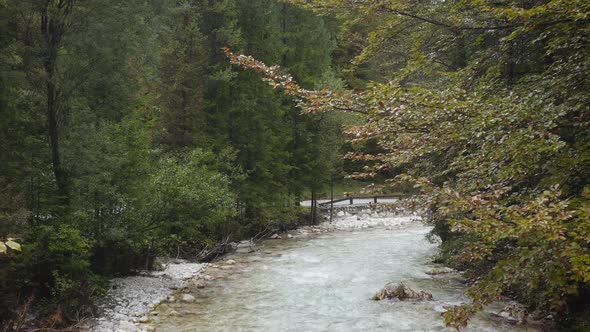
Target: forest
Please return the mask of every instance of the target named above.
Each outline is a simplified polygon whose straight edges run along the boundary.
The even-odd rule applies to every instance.
[[[264,235],[270,230],[292,228],[316,218],[298,202],[324,194],[345,176],[375,184],[382,191],[418,192],[428,225],[434,226],[430,236],[442,239],[437,261],[464,271],[470,282],[468,292],[473,302],[448,309],[442,318],[447,326],[461,329],[488,304],[501,297],[514,298],[531,309],[551,314],[562,331],[590,330],[590,3],[586,0],[461,0],[439,1],[397,0],[176,0],[146,1],[4,0],[0,4],[0,300],[0,329],[19,329],[30,306],[37,312],[38,326],[68,327],[81,318],[95,315],[95,302],[105,294],[110,278],[152,268],[157,257],[199,258],[199,254],[216,244]]]

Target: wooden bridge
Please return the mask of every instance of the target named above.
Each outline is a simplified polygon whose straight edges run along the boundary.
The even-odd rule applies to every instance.
[[[329,219],[332,220],[334,208],[339,208],[347,206],[359,206],[379,204],[388,204],[395,203],[397,200],[413,196],[412,194],[400,193],[391,193],[393,194],[381,195],[377,195],[349,196],[338,198],[322,200],[314,200],[301,202],[303,206],[307,206],[311,207],[311,224],[316,224],[316,212],[318,209],[326,212],[329,211]]]
[[[413,195],[401,193],[395,193],[393,194],[384,195],[364,196],[351,196],[319,202],[317,203],[318,207],[330,207],[336,204],[340,205],[369,204],[385,204],[394,202],[394,200],[405,198],[412,196]]]

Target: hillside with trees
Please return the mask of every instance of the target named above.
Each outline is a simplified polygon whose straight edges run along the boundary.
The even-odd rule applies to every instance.
[[[301,6],[341,19],[352,44],[358,46],[358,53],[345,71],[352,91],[306,90],[278,67],[269,67],[253,58],[226,51],[233,63],[260,73],[276,87],[297,98],[304,111],[310,114],[338,112],[358,112],[366,115],[366,123],[346,129],[356,150],[349,152],[345,157],[365,164],[363,177],[383,176],[393,186],[413,184],[421,189],[429,221],[434,227],[432,235],[442,238],[440,261],[466,271],[471,283],[469,291],[474,303],[454,307],[443,315],[447,326],[464,327],[473,315],[495,300],[507,296],[523,302],[532,310],[539,310],[555,315],[565,330],[588,330],[590,267],[590,82],[587,77],[590,72],[590,4],[586,1],[551,0],[531,1],[451,1],[437,2],[409,1],[295,1]],[[371,81],[359,89],[358,81]]]
[[[220,243],[234,241],[309,222],[309,211],[297,204],[324,191],[346,171],[358,179],[377,179],[383,190],[418,189],[434,236],[442,240],[439,262],[466,271],[472,303],[453,307],[443,315],[446,325],[462,329],[476,313],[498,298],[508,297],[554,317],[561,328],[568,331],[589,329],[590,305],[590,2],[583,0],[453,0],[449,1],[265,0],[98,1],[50,0],[34,1],[0,0],[0,320],[6,329],[20,325],[31,306],[36,309],[39,326],[66,327],[82,317],[95,315],[95,301],[105,294],[109,278],[152,268],[156,257],[194,258]]]
[[[54,317],[46,326],[65,326],[82,316],[93,315],[93,303],[106,289],[108,278],[151,267],[157,255],[196,259],[200,252],[221,242],[234,241],[307,220],[309,212],[295,205],[305,193],[324,189],[341,167],[339,155],[343,142],[340,132],[340,116],[301,116],[293,99],[276,93],[256,76],[232,67],[221,49],[227,46],[289,68],[307,88],[342,85],[330,54],[336,49],[336,21],[284,3],[269,0],[241,1],[97,1],[48,0],[44,1],[0,1],[1,42],[0,47],[0,142],[0,319],[9,327],[31,303],[41,310],[41,317]]]

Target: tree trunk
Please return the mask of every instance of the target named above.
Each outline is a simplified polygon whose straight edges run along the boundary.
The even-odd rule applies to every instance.
[[[45,43],[42,54],[43,56],[43,67],[45,72],[47,108],[48,128],[48,135],[51,151],[52,167],[60,200],[64,205],[68,205],[69,201],[68,179],[67,174],[63,166],[60,151],[60,129],[59,116],[61,107],[60,102],[61,95],[57,80],[57,63],[58,53],[65,30],[66,19],[70,13],[73,3],[71,0],[62,0],[58,1],[50,0],[46,0],[41,7],[41,34]]]

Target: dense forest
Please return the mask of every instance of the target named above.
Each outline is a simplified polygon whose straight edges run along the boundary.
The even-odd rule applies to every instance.
[[[33,303],[41,312],[41,317],[59,317],[62,325],[93,313],[93,301],[106,291],[108,277],[129,274],[135,269],[151,268],[156,256],[196,258],[202,249],[223,241],[234,241],[302,221],[309,213],[294,204],[323,189],[341,172],[340,150],[343,143],[340,132],[343,116],[301,116],[292,98],[276,93],[255,75],[232,67],[222,50],[225,45],[289,69],[308,89],[342,86],[331,56],[337,49],[337,22],[294,6],[270,0],[240,1],[76,1],[68,0],[26,1],[0,1],[1,50],[0,123],[0,320],[8,322]]]
[[[21,323],[30,305],[38,312],[39,325],[62,327],[94,313],[94,302],[107,290],[109,278],[152,268],[157,256],[196,258],[205,248],[309,221],[309,210],[296,204],[325,190],[346,172],[357,178],[370,178],[384,190],[418,188],[434,236],[442,238],[440,262],[466,271],[473,303],[450,308],[443,316],[448,326],[460,328],[487,304],[505,295],[553,316],[567,330],[589,329],[590,299],[590,2],[583,0],[461,0],[441,1],[393,0],[371,1],[343,0],[186,0],[144,1],[0,0],[0,318],[8,329]]]

